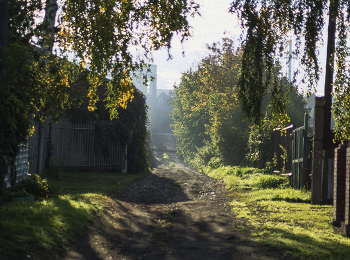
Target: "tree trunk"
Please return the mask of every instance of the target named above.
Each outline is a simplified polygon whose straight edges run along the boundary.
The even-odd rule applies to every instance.
[[[8,0],[4,0],[0,2],[0,48],[7,47],[8,22],[8,16],[9,2]],[[2,205],[3,201],[3,194],[5,186],[4,179],[5,175],[7,172],[7,165],[5,161],[4,154],[0,153],[0,206]],[[0,68],[0,73],[5,75],[6,73],[6,68]],[[0,87],[2,87],[2,85],[6,82],[0,82]],[[5,54],[1,53],[0,53],[0,58]],[[0,230],[1,228],[1,219],[0,221]]]
[[[0,1],[0,46],[2,47],[6,47],[7,45],[7,41],[8,23],[8,15],[9,1],[7,0],[2,0],[4,1]]]
[[[338,1],[331,1],[330,4],[328,33],[327,48],[327,57],[326,66],[325,85],[324,91],[325,103],[325,115],[324,113],[325,118],[324,123],[323,146],[323,150],[327,150],[331,149],[331,145],[332,141],[331,136],[331,114],[332,100],[333,82],[335,50],[336,21],[338,13]]]
[[[323,118],[315,117],[314,127],[315,127],[321,124],[317,120],[323,120],[322,150],[316,151],[314,148],[314,155],[315,157],[317,152],[322,154],[322,171],[320,175],[314,174],[320,169],[316,164],[316,160],[313,160],[312,169],[313,167],[312,201],[311,199],[312,204],[323,204],[326,202],[328,193],[328,161],[330,154],[330,150],[332,146],[331,127],[331,112],[332,102],[333,80],[334,68],[336,21],[338,14],[338,10],[339,0],[331,0],[329,10],[329,22],[328,29],[327,50],[326,73],[325,77],[324,100],[324,105],[323,107],[324,111]],[[317,141],[314,135],[314,144]]]
[[[55,33],[54,28],[55,30],[55,24],[56,16],[58,8],[57,1],[55,0],[47,0],[46,3],[45,11],[45,15],[43,23],[46,28],[45,30],[48,36],[48,40],[47,44],[45,48],[47,50],[48,54],[52,54],[53,47],[55,38]]]

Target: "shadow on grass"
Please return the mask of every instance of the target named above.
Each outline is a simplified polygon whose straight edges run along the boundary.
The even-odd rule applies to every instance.
[[[0,259],[22,259],[27,256],[31,256],[39,253],[44,255],[52,250],[62,250],[62,245],[67,245],[73,242],[76,235],[81,233],[86,229],[87,225],[93,221],[95,210],[93,206],[82,202],[54,198],[46,201],[24,202],[13,202],[5,204],[1,209],[1,216],[0,249]]]

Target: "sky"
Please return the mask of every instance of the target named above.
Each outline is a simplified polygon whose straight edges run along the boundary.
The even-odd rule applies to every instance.
[[[192,28],[193,37],[189,38],[182,46],[179,39],[174,39],[170,52],[173,57],[173,60],[167,60],[168,55],[166,50],[161,50],[154,53],[154,62],[157,66],[157,89],[172,89],[175,84],[179,84],[181,79],[181,73],[195,67],[208,53],[206,49],[206,44],[211,44],[219,41],[224,37],[231,37],[238,46],[240,42],[239,38],[242,32],[239,22],[235,14],[227,13],[232,0],[200,0],[200,11],[201,16],[197,16],[194,18],[189,18],[189,23]],[[321,67],[325,67],[325,52],[326,46],[321,47],[320,63]],[[322,95],[324,86],[323,74],[317,88],[317,95]],[[296,60],[292,60],[292,74],[299,66],[299,62]],[[282,72],[288,75],[287,59],[285,59]],[[302,90],[306,88],[300,85],[298,88]],[[290,49],[286,42],[286,51]],[[326,38],[327,31],[323,34]],[[185,56],[181,55],[184,50]],[[302,76],[298,77],[300,81]]]
[[[167,60],[168,55],[166,50],[161,50],[154,53],[154,62],[157,66],[157,89],[172,89],[174,85],[180,83],[181,73],[195,67],[208,53],[205,45],[220,41],[223,37],[238,38],[241,33],[239,23],[234,14],[229,14],[228,11],[231,1],[229,0],[200,0],[200,11],[201,16],[197,16],[194,18],[189,18],[189,24],[192,28],[192,35],[194,35],[181,45],[179,38],[173,40],[170,52],[173,57],[172,60]],[[224,32],[229,33],[224,36]],[[181,53],[185,51],[185,56]]]

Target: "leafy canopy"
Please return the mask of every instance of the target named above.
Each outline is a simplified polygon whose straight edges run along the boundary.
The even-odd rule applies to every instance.
[[[201,60],[197,68],[183,73],[180,84],[175,89],[176,96],[170,101],[173,107],[172,114],[174,132],[177,138],[177,152],[187,162],[198,168],[204,165],[218,166],[222,163],[233,165],[239,165],[243,161],[246,152],[250,153],[249,157],[256,156],[251,153],[259,153],[259,159],[264,160],[270,156],[271,139],[269,136],[276,125],[270,120],[273,115],[268,103],[272,95],[270,87],[261,105],[266,118],[267,124],[263,133],[259,130],[264,128],[249,123],[244,117],[239,99],[239,81],[242,69],[242,48],[235,48],[232,39],[224,38],[222,44],[214,44],[208,47],[210,54]],[[286,103],[286,111],[283,111],[286,120],[290,120],[297,127],[303,125],[304,112],[307,112],[305,99],[292,84],[285,79],[276,77],[277,83],[281,89],[280,93],[284,93],[283,97]],[[258,135],[262,135],[266,140],[264,149],[269,151],[263,157],[260,145],[253,152],[252,143],[262,141]],[[272,71],[279,75],[279,66]],[[288,91],[289,99],[284,96]],[[255,138],[250,141],[249,136]]]
[[[240,50],[234,48],[233,41],[229,39],[225,38],[222,44],[214,44],[208,47],[210,54],[200,62],[196,70],[183,73],[182,79],[180,85],[175,89],[176,93],[176,98],[172,100],[172,104],[173,108],[172,113],[174,131],[177,137],[177,148],[180,155],[187,161],[193,160],[197,153],[201,155],[205,165],[212,157],[219,157],[227,163],[232,164],[239,164],[244,157],[244,153],[242,153],[246,145],[248,124],[242,119],[237,94],[237,83],[240,72]]]
[[[132,73],[147,63],[151,57],[151,52],[163,47],[170,49],[172,40],[177,33],[184,42],[190,35],[190,27],[186,18],[197,13],[199,6],[191,0],[72,0],[60,1],[59,10],[57,0],[9,0],[8,39],[8,47],[0,48],[0,152],[0,181],[6,169],[5,165],[16,156],[19,143],[23,142],[28,135],[30,123],[29,119],[34,116],[43,120],[47,118],[57,120],[66,109],[80,104],[82,93],[89,97],[91,110],[95,109],[99,96],[97,92],[98,87],[106,82],[107,71],[111,73],[112,79],[107,85],[108,90],[104,98],[111,117],[116,119],[118,112],[117,107],[125,107],[133,97],[134,89],[130,79]],[[74,51],[77,55],[77,65],[69,61],[65,51]],[[140,49],[144,56],[138,58],[132,56],[131,49]],[[0,8],[5,8],[7,1],[1,1]],[[53,50],[61,56],[51,54]]]
[[[244,29],[242,71],[239,83],[239,95],[242,101],[245,114],[256,122],[260,121],[262,117],[261,108],[262,97],[266,94],[268,86],[272,83],[272,92],[271,105],[274,110],[285,104],[279,103],[278,95],[279,91],[272,72],[274,64],[274,58],[280,57],[283,53],[283,46],[289,39],[291,34],[297,37],[297,41],[295,54],[301,57],[302,69],[306,72],[303,82],[307,84],[309,91],[314,90],[321,73],[318,57],[319,49],[324,40],[323,30],[326,23],[327,15],[331,14],[331,21],[336,21],[336,34],[337,38],[335,52],[330,61],[335,60],[336,64],[336,78],[334,82],[334,88],[333,97],[334,101],[333,112],[335,116],[338,137],[349,139],[350,134],[349,105],[349,72],[346,68],[349,61],[349,50],[347,44],[347,40],[349,32],[350,2],[343,0],[332,0],[328,1],[322,0],[301,0],[291,1],[279,0],[275,1],[267,0],[234,0],[231,5],[230,12],[237,14],[241,21],[241,25]]]

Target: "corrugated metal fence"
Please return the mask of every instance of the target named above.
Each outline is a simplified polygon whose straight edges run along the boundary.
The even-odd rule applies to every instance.
[[[125,169],[126,159],[126,146],[121,144],[120,140],[110,143],[109,152],[109,156],[104,156],[100,153],[95,152],[95,143],[94,136],[95,138],[94,126],[91,124],[81,124],[61,123],[49,126],[49,133],[51,136],[51,144],[49,143],[47,147],[51,147],[51,160],[50,162],[52,167],[58,167],[63,170],[121,170]]]
[[[108,156],[103,156],[100,152],[94,151],[98,144],[95,144],[95,133],[94,126],[91,124],[54,123],[39,122],[33,123],[36,130],[36,134],[28,139],[27,143],[20,146],[20,151],[12,168],[16,173],[16,182],[17,182],[27,177],[27,173],[41,175],[45,169],[57,169],[61,171],[94,170],[98,171],[103,170],[111,170],[120,171],[126,174],[127,168],[127,146],[122,144],[119,140],[115,142],[110,143],[109,152]],[[10,168],[5,179],[7,186],[10,186],[11,178],[11,170]]]

